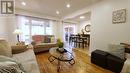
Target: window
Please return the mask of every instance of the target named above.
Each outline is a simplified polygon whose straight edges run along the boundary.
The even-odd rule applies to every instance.
[[[52,35],[52,25],[50,24],[50,20],[47,20],[34,18],[21,16],[18,16],[18,24],[20,24],[19,28],[20,27],[22,31],[21,37],[22,35],[21,40],[24,41],[26,42],[24,43],[30,43],[31,39],[32,36],[35,35]]]
[[[20,39],[23,41],[25,41],[27,43],[31,42],[30,41],[30,28],[29,30],[30,26],[29,20],[24,17],[21,17],[17,19],[20,19],[18,21],[18,25],[21,25],[19,27],[21,28],[22,32]]]
[[[31,28],[32,35],[44,35],[45,33],[45,29],[44,25],[45,27],[44,22],[40,21],[38,21],[32,20],[32,25],[31,26],[32,30]]]
[[[52,25],[48,24],[46,24],[46,33],[47,35],[51,35],[52,33]]]

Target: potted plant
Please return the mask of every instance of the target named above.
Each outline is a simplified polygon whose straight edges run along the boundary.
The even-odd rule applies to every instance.
[[[63,49],[64,43],[62,42],[60,41],[62,40],[58,39],[57,42],[58,50],[62,52],[64,51],[64,47]]]
[[[63,48],[64,44],[63,42],[59,42],[58,45],[59,48]]]

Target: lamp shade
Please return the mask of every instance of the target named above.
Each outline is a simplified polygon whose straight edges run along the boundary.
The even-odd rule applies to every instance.
[[[14,34],[18,35],[22,33],[23,32],[19,29],[15,29],[13,33]]]

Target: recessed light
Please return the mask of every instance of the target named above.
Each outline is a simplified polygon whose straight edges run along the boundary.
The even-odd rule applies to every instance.
[[[60,12],[58,11],[56,11],[56,14],[60,14]]]
[[[21,2],[22,5],[25,6],[26,6],[26,3],[25,2]]]
[[[72,5],[68,4],[66,6],[67,8],[71,8],[69,7]]]
[[[80,19],[84,19],[86,17],[84,16],[80,16]]]

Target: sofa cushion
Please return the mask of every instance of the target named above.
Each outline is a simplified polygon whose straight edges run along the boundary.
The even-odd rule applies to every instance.
[[[0,39],[0,55],[9,56],[7,57],[12,57],[12,54],[11,47],[6,40],[2,39]]]
[[[51,37],[49,36],[45,36],[44,39],[43,43],[51,43]]]
[[[35,56],[33,49],[29,49],[26,51],[21,53],[15,54],[13,54],[13,58],[20,62],[23,66],[26,72],[27,73],[40,73],[39,70],[39,69]]]
[[[108,50],[109,53],[122,59],[125,59],[125,50],[123,46],[121,45],[119,45],[109,44],[108,48],[109,52]]]
[[[32,35],[32,40],[37,43],[39,43],[43,41],[44,41],[44,37],[41,35],[34,35],[33,37]]]
[[[54,35],[44,35],[44,39],[43,43],[54,43],[54,38],[55,40]]]
[[[28,49],[26,45],[25,46],[21,46],[17,45],[15,46],[11,46],[12,50],[12,54],[15,54],[23,52],[27,50],[28,50]]]
[[[36,44],[39,43],[54,43],[54,39],[55,39],[54,35],[36,35],[32,36],[33,43],[34,41]]]
[[[51,37],[51,43],[55,43],[55,37]]]

